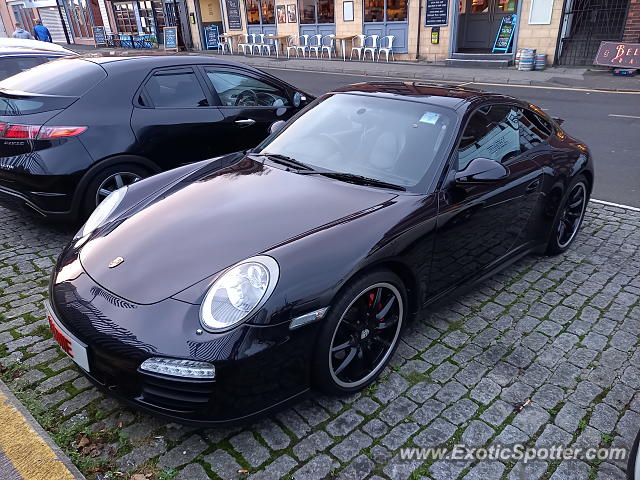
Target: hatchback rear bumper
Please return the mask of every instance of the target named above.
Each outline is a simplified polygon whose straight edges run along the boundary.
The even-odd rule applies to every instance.
[[[75,217],[71,208],[71,196],[64,194],[53,194],[42,192],[22,192],[0,185],[0,206],[13,210],[24,211],[46,218],[65,220],[69,220]],[[49,210],[50,207],[63,206],[58,210]],[[68,204],[68,208],[63,207]]]

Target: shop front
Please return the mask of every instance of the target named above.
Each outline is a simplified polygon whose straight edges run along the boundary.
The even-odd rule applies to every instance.
[[[121,42],[131,42],[130,37],[142,38],[151,45],[163,43],[163,28],[166,24],[165,17],[164,3],[159,0],[149,0],[145,1],[127,1],[121,2],[117,1],[112,3],[115,32],[120,38]]]

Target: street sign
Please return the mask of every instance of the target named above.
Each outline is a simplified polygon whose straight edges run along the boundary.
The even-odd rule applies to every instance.
[[[446,26],[448,23],[448,0],[426,0],[426,13],[425,26]]]
[[[219,31],[217,25],[211,25],[204,27],[204,33],[206,45],[206,49],[213,49],[218,47],[219,43]]]
[[[595,65],[615,67],[632,68],[640,68],[640,43],[616,42],[602,41],[594,61]]]
[[[104,27],[100,26],[96,27],[92,27],[94,40],[96,46],[100,45],[104,45],[106,46],[108,45],[106,37],[106,32]]]
[[[493,52],[501,51],[505,53],[508,51],[513,37],[516,25],[517,16],[515,13],[502,18],[496,37],[492,51]]]
[[[228,30],[242,30],[242,21],[241,17],[240,4],[239,0],[225,0],[227,15]]]
[[[173,50],[177,52],[179,50],[178,43],[178,36],[177,31],[178,27],[176,26],[163,27],[164,35],[164,50],[166,51]]]

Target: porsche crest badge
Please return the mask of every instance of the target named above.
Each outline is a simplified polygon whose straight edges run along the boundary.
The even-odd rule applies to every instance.
[[[109,263],[108,267],[110,268],[114,268],[118,266],[124,262],[124,258],[120,257],[117,257]]]

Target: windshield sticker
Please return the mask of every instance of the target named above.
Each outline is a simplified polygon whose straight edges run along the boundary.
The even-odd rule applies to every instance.
[[[425,112],[420,119],[419,122],[424,123],[435,125],[440,117],[440,114],[433,112]]]

